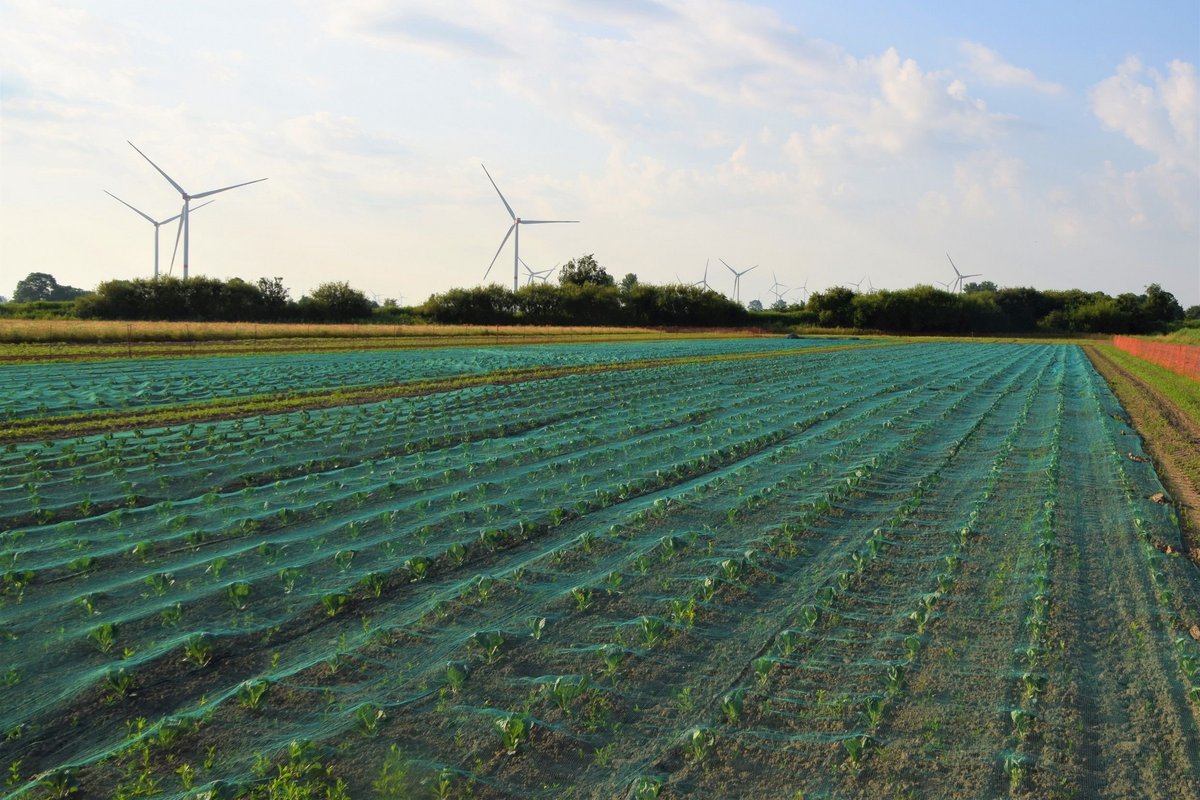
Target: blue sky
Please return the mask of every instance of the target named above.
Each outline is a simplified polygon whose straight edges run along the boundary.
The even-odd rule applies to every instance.
[[[103,279],[151,274],[153,227],[102,193],[108,190],[160,219],[178,212],[178,196],[125,142],[130,139],[192,192],[266,176],[271,180],[222,195],[192,219],[192,272],[223,277],[281,276],[296,296],[327,279],[345,280],[375,295],[415,302],[452,286],[479,284],[508,225],[507,215],[478,164],[484,163],[519,215],[580,220],[580,225],[523,228],[521,257],[538,269],[590,252],[617,277],[632,271],[647,281],[699,280],[708,260],[713,288],[731,292],[733,279],[718,262],[760,267],[742,279],[742,298],[769,300],[772,281],[815,290],[846,283],[895,288],[952,279],[946,258],[1001,285],[1139,292],[1158,281],[1187,305],[1200,304],[1200,7],[1195,3],[937,3],[537,2],[421,2],[267,3],[29,2],[0,2],[0,295],[30,271],[51,272],[63,283],[91,288]],[[487,280],[512,281],[510,241]],[[162,230],[168,260],[175,232]]]

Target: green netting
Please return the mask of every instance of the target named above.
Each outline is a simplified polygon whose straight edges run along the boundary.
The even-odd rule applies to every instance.
[[[184,785],[252,792],[292,741],[310,740],[356,798],[404,785],[427,797],[441,780],[453,795],[613,797],[660,787],[663,795],[787,796],[874,796],[883,784],[916,786],[924,796],[1036,792],[1062,779],[1120,791],[1101,738],[1065,748],[1060,738],[1097,706],[1108,710],[1117,735],[1174,731],[1162,755],[1161,786],[1186,786],[1197,747],[1192,644],[1179,638],[1199,596],[1192,567],[1152,547],[1175,530],[1168,510],[1145,499],[1157,482],[1119,421],[1118,406],[1075,347],[928,344],[577,376],[338,409],[14,447],[5,456],[1,662],[11,682],[0,710],[5,764],[20,760],[16,790],[46,772],[106,797],[150,772],[163,796],[187,796]],[[1164,717],[1120,715],[1121,677],[1136,677],[1162,701]],[[1081,674],[1106,636],[1130,650],[1109,673]],[[940,783],[919,776],[916,758],[939,765]]]

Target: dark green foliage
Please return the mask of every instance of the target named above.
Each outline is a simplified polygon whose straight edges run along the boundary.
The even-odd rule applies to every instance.
[[[715,326],[744,325],[749,320],[745,310],[720,294],[695,287],[672,285],[658,286],[634,282],[628,290],[612,285],[599,285],[592,283],[554,285],[535,282],[514,293],[498,285],[468,289],[458,289],[432,296],[423,308],[424,315],[439,323],[561,325],[634,325]]]
[[[346,282],[327,282],[319,286],[308,296],[302,298],[299,304],[302,317],[315,321],[347,321],[371,318],[373,304],[363,293],[353,288]]]
[[[606,286],[614,286],[614,279],[596,260],[593,254],[587,254],[571,260],[559,270],[559,283],[564,286],[571,284],[579,286],[589,285]]]
[[[18,282],[15,288],[12,301],[18,303],[28,303],[38,301],[68,301],[87,294],[86,290],[58,284],[54,277],[47,273],[35,273],[29,274],[23,279]]]

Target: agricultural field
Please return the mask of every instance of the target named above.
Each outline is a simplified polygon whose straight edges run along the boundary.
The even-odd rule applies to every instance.
[[[1068,345],[778,339],[552,345],[2,366],[0,380],[0,759],[7,797],[320,798],[1167,798],[1200,797],[1200,569],[1183,554],[1179,523],[1123,409],[1080,348]],[[159,413],[200,400],[225,410],[168,426],[120,428],[121,414]],[[312,407],[244,415],[222,401],[272,395],[309,397]],[[339,404],[339,387],[412,384],[424,390]],[[76,435],[71,419],[104,413],[110,430]]]

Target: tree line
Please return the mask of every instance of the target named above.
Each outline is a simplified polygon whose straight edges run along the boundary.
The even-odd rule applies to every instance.
[[[436,323],[622,326],[713,327],[759,326],[774,329],[801,327],[940,334],[1056,333],[1151,333],[1176,327],[1185,319],[1200,319],[1200,306],[1184,310],[1172,294],[1153,283],[1141,294],[1124,293],[1113,297],[1101,292],[1039,290],[1031,288],[996,288],[993,283],[971,284],[961,294],[923,285],[901,290],[860,292],[840,286],[812,294],[804,303],[777,302],[770,310],[748,309],[709,289],[681,284],[643,284],[631,273],[618,282],[589,254],[567,262],[556,283],[534,282],[514,291],[498,285],[455,289],[432,295],[423,305],[401,310],[390,300],[381,307],[345,282],[327,282],[295,301],[280,278],[261,278],[252,283],[238,278],[223,280],[205,277],[114,280],[101,283],[93,293],[58,285],[51,275],[33,273],[19,284],[14,299],[39,301],[25,308],[27,314],[122,320],[271,322],[428,321]]]

